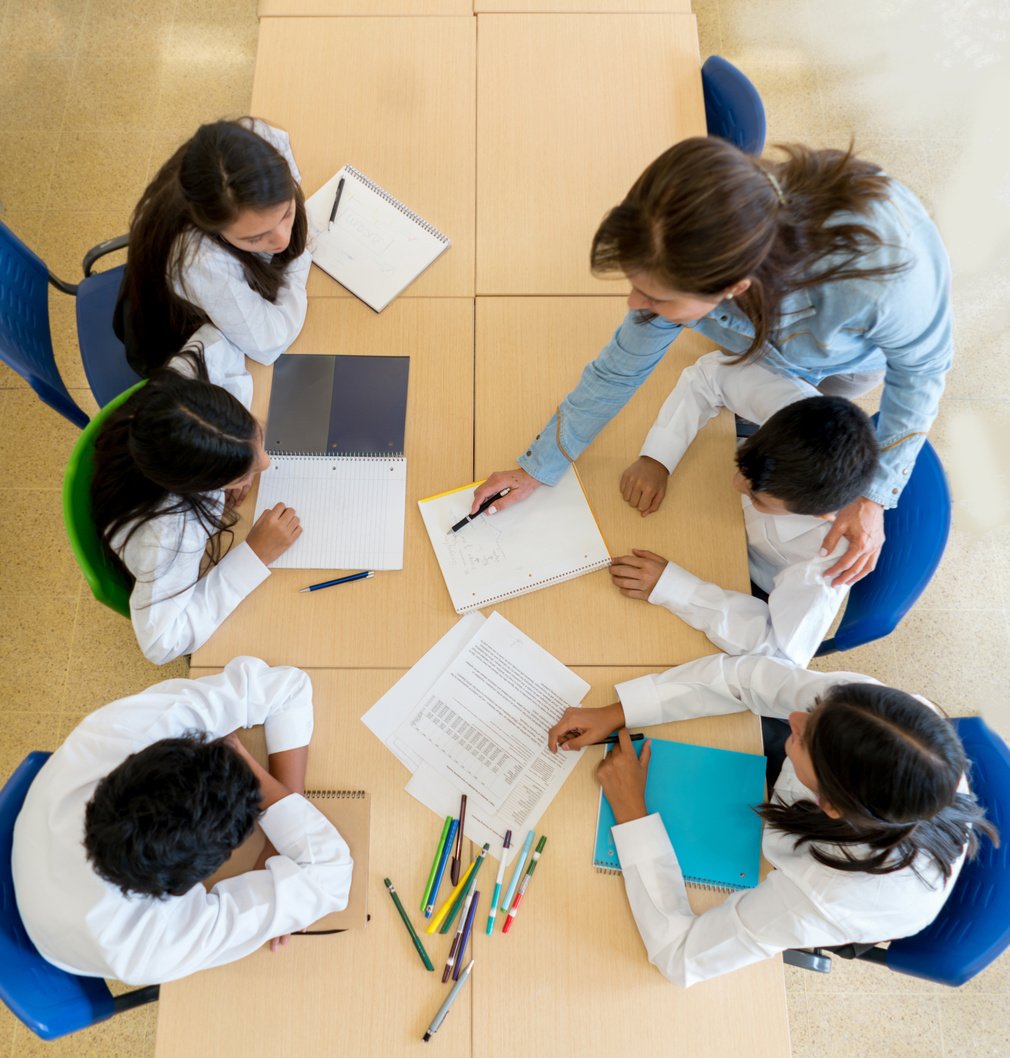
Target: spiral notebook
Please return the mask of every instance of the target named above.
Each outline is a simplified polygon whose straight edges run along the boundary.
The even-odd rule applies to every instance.
[[[272,465],[260,475],[255,517],[280,502],[297,510],[303,533],[285,553],[272,563],[273,568],[342,570],[355,569],[402,569],[407,465],[404,447],[409,357],[286,354],[275,363],[264,443]]]
[[[367,921],[367,899],[370,828],[370,799],[368,793],[360,790],[348,791],[307,790],[305,796],[337,829],[347,844],[353,861],[352,881],[347,906],[344,910],[325,916],[304,932],[311,933],[335,932],[364,927]],[[209,890],[220,881],[250,871],[263,848],[264,833],[257,827],[251,837],[239,847],[218,871],[204,883]]]
[[[670,839],[686,883],[698,887],[730,891],[755,887],[759,880],[762,822],[752,808],[764,801],[765,757],[653,738],[651,759],[646,786],[646,803],[650,812],[659,812]],[[611,808],[601,790],[593,864],[604,873],[620,873],[620,865],[610,828],[616,823]],[[642,743],[634,745],[640,755]]]
[[[481,515],[455,534],[449,528],[469,513],[476,482],[419,501],[420,511],[456,611],[460,615],[608,567],[612,559],[591,509],[576,469],[572,464],[556,486],[538,488],[528,499],[492,516]]]
[[[381,311],[440,256],[451,244],[451,239],[350,165],[346,165],[305,202],[310,226],[316,233],[312,246],[312,261],[377,312]],[[329,221],[340,179],[345,183],[331,231]]]

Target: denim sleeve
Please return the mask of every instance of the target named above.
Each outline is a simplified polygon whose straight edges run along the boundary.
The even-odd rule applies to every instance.
[[[867,337],[877,345],[886,359],[885,383],[881,400],[878,433],[881,450],[880,466],[865,496],[889,509],[895,506],[935,417],[953,356],[949,261],[934,225],[924,223],[917,232],[919,244],[914,262],[906,271],[882,282],[882,293]]]
[[[545,484],[556,484],[570,463],[578,458],[615,414],[624,406],[650,374],[681,330],[681,326],[658,317],[642,323],[640,314],[630,311],[612,338],[597,357],[584,370],[577,386],[563,400],[555,413],[525,453],[518,458],[518,464],[533,477]]]

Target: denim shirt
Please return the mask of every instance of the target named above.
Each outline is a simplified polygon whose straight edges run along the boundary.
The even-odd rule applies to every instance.
[[[778,327],[761,358],[762,366],[801,377],[815,386],[830,375],[877,371],[885,372],[878,427],[881,456],[878,472],[864,495],[888,509],[895,506],[936,413],[953,354],[949,262],[938,231],[916,196],[892,179],[890,195],[864,215],[839,214],[837,220],[864,224],[878,235],[883,243],[861,258],[858,266],[866,269],[903,264],[903,270],[887,277],[842,279],[793,292],[783,299]],[[553,484],[640,387],[685,325],[706,336],[730,353],[744,353],[753,339],[753,325],[732,301],[723,301],[702,319],[681,325],[658,317],[642,322],[642,313],[630,312],[600,355],[585,368],[581,380],[517,463],[542,483]],[[825,268],[837,260],[829,256]]]

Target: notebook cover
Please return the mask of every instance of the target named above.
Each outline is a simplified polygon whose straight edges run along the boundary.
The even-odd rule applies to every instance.
[[[308,790],[305,797],[332,822],[346,842],[354,862],[351,887],[347,906],[344,910],[327,915],[310,927],[308,931],[341,930],[363,928],[367,920],[367,893],[370,828],[370,797],[365,791],[322,791]],[[217,872],[204,883],[209,891],[217,882],[250,871],[263,847],[264,834],[258,826],[249,839],[240,846]]]
[[[734,890],[755,887],[759,880],[762,821],[752,808],[764,800],[765,757],[653,738],[651,759],[646,786],[646,803],[650,812],[659,812],[675,851],[685,882],[697,886]],[[601,790],[593,864],[600,869],[619,871],[620,865],[610,829],[616,823],[612,810]],[[640,755],[641,743],[634,747]]]
[[[281,356],[274,366],[265,445],[270,454],[388,455],[403,454],[410,357],[291,354]]]

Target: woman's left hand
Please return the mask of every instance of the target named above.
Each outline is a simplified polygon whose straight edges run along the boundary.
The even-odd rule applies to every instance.
[[[651,756],[651,743],[648,739],[644,742],[640,757],[636,756],[627,728],[622,728],[619,733],[619,744],[613,747],[598,765],[596,774],[614,814],[616,823],[621,824],[648,815],[645,802],[645,788],[649,763]]]
[[[885,539],[883,506],[861,497],[837,513],[832,527],[824,540],[823,549],[825,554],[830,554],[843,536],[849,541],[849,548],[825,574],[826,578],[832,579],[833,586],[851,585],[869,574],[876,566]]]

